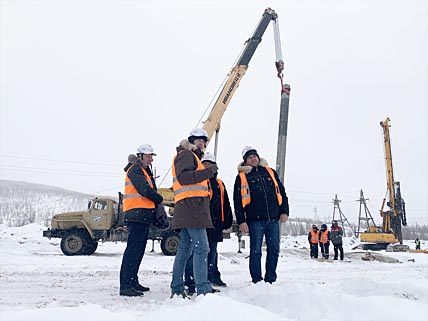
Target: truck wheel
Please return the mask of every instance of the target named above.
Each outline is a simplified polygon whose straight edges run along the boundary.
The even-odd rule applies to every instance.
[[[61,241],[61,249],[64,254],[68,256],[79,255],[80,255],[84,254],[85,250],[85,244],[86,238],[84,234],[80,231],[72,231],[63,237]]]
[[[179,239],[179,234],[171,231],[171,232],[163,234],[160,246],[161,244],[161,249],[164,255],[171,256],[175,255],[178,249],[179,242],[180,238]]]
[[[90,239],[86,240],[86,243],[84,252],[81,254],[87,255],[91,255],[96,251],[98,244],[98,242],[94,240]]]

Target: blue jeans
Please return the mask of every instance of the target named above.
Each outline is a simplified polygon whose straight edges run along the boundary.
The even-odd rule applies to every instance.
[[[253,284],[263,280],[261,268],[262,247],[263,237],[264,235],[265,237],[267,248],[267,254],[265,268],[265,274],[264,281],[271,283],[275,282],[277,277],[276,270],[279,254],[280,235],[279,234],[279,222],[276,220],[269,221],[260,221],[248,222],[250,239],[250,251],[249,268]]]
[[[183,276],[188,258],[193,254],[193,273],[197,294],[204,294],[211,293],[212,289],[211,284],[208,280],[207,257],[209,250],[206,228],[183,228],[180,233],[180,240],[178,249],[174,260],[172,280],[171,284],[172,294],[180,294],[184,292],[184,287]]]

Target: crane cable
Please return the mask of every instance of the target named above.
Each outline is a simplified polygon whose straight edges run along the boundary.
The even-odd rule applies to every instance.
[[[274,40],[275,44],[275,48],[276,58],[275,65],[277,69],[277,76],[280,80],[281,84],[281,92],[285,92],[290,95],[290,90],[284,86],[283,82],[283,78],[284,62],[282,57],[282,53],[280,37],[279,25],[278,18],[273,21]]]

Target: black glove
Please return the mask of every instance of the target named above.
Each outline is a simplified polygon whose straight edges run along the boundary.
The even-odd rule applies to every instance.
[[[216,174],[218,170],[218,166],[215,164],[214,164],[210,166],[206,169],[212,173],[212,174],[211,178],[212,177]]]

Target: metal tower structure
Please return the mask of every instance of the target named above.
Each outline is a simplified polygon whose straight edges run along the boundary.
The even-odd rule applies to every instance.
[[[339,200],[337,194],[335,195],[335,199],[333,199],[334,208],[333,212],[333,216],[332,220],[335,220],[336,210],[338,211],[342,228],[344,233],[344,236],[346,236],[345,225],[344,223],[347,223],[349,226],[353,234],[356,235],[354,229],[346,217],[343,213],[340,207],[340,204],[341,200]]]
[[[358,224],[358,228],[356,232],[356,236],[359,236],[360,232],[365,232],[360,230],[366,228],[366,232],[370,226],[376,226],[376,225],[372,216],[368,208],[366,203],[369,199],[364,198],[364,194],[362,188],[360,191],[360,198],[356,201],[360,203],[359,209]],[[362,209],[364,209],[364,214],[362,210]]]

